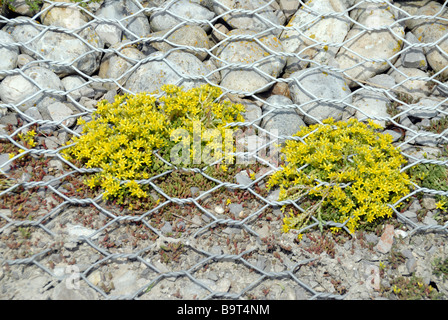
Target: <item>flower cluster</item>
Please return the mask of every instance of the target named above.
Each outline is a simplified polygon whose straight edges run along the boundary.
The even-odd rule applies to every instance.
[[[320,222],[331,221],[344,224],[352,234],[362,224],[370,223],[378,218],[391,216],[393,211],[387,204],[394,204],[409,191],[410,182],[408,176],[399,170],[405,161],[399,150],[392,145],[392,136],[375,131],[381,127],[370,120],[367,125],[355,119],[336,122],[330,118],[319,124],[303,127],[294,135],[302,139],[287,141],[283,151],[286,157],[287,164],[271,176],[268,183],[269,188],[280,186],[280,201],[289,200],[297,201],[308,208],[303,212],[290,212],[284,219],[283,231],[287,232],[291,229],[301,229],[310,222],[311,215],[318,218]],[[331,228],[335,231],[341,228]]]
[[[140,198],[147,197],[147,193],[136,180],[148,179],[156,174],[161,173],[161,169],[166,169],[164,162],[155,156],[154,152],[169,162],[171,149],[178,141],[172,138],[172,134],[180,128],[192,136],[195,129],[195,124],[200,123],[203,129],[213,129],[224,132],[228,123],[244,120],[241,114],[244,110],[242,105],[236,105],[226,101],[218,101],[223,92],[218,88],[206,85],[186,91],[179,87],[172,85],[162,87],[163,95],[157,99],[155,94],[141,93],[134,95],[125,94],[120,96],[116,96],[113,104],[104,99],[98,103],[97,109],[92,115],[92,121],[79,120],[78,124],[83,125],[83,131],[81,137],[74,137],[73,141],[69,142],[72,146],[64,150],[64,154],[70,159],[76,159],[84,163],[87,168],[101,168],[101,171],[89,177],[86,182],[88,186],[92,188],[101,187],[104,191],[104,197],[117,199],[119,204],[127,195]],[[200,142],[202,147],[207,146],[207,142]],[[192,158],[195,152],[190,152]]]

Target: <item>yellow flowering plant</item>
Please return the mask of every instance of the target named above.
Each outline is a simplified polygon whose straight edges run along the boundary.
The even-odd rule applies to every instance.
[[[410,181],[406,173],[400,171],[401,166],[406,162],[400,151],[391,144],[392,136],[377,131],[382,127],[371,121],[366,124],[355,119],[336,122],[330,117],[319,124],[303,127],[294,135],[299,140],[288,140],[283,150],[287,163],[271,176],[268,182],[268,188],[280,187],[279,201],[292,200],[302,206],[303,211],[293,210],[287,212],[283,220],[283,231],[287,232],[291,229],[301,230],[312,222],[310,217],[317,217],[321,229],[324,221],[331,221],[344,224],[352,234],[361,225],[370,223],[376,219],[391,216],[393,211],[389,204],[393,204],[409,192]],[[339,231],[339,227],[333,227],[332,231]]]
[[[186,91],[174,85],[166,85],[161,88],[163,93],[158,99],[155,93],[151,94],[145,93],[116,95],[114,102],[110,103],[106,100],[101,100],[92,115],[92,121],[79,120],[78,124],[83,125],[82,135],[74,138],[68,143],[73,145],[63,151],[68,158],[79,160],[88,168],[100,168],[101,171],[92,175],[85,182],[91,188],[102,187],[105,199],[115,199],[121,204],[126,196],[141,198],[149,196],[145,186],[136,181],[148,179],[169,169],[168,163],[172,163],[173,149],[183,138],[188,138],[187,153],[188,159],[183,159],[182,167],[206,167],[204,161],[194,161],[203,150],[211,145],[216,148],[222,148],[222,143],[213,139],[207,140],[203,133],[211,130],[221,137],[230,130],[227,124],[244,120],[241,114],[244,110],[243,106],[220,100],[222,92],[219,88],[205,85]],[[199,148],[194,140],[193,133],[199,133]],[[156,156],[155,151],[162,158],[165,162]],[[178,130],[181,135],[175,135]]]

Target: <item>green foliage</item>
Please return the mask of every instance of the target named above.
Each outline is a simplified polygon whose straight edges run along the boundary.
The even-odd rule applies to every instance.
[[[413,275],[410,277],[405,277],[401,276],[396,278],[391,281],[391,292],[389,292],[389,295],[394,295],[400,300],[435,300],[442,299],[443,295],[439,293],[430,285],[426,285],[421,277]]]
[[[436,164],[428,163],[420,163],[410,168],[409,173],[410,177],[415,183],[421,187],[441,191],[448,191],[448,170],[445,166]],[[447,209],[448,200],[448,196],[439,195],[435,195],[436,200],[438,200],[437,207],[443,211]]]
[[[190,167],[203,168],[207,166],[204,156],[206,150],[223,150],[222,140],[206,139],[207,132],[219,137],[231,136],[232,130],[227,124],[244,120],[241,114],[244,110],[243,105],[236,105],[226,101],[217,101],[223,92],[218,88],[206,85],[186,91],[174,85],[167,85],[162,88],[164,95],[157,99],[155,95],[144,93],[116,96],[113,104],[103,100],[98,103],[97,109],[93,114],[93,120],[88,122],[81,120],[77,122],[83,126],[82,136],[73,138],[75,145],[64,150],[64,154],[71,159],[80,161],[88,168],[100,168],[101,172],[92,175],[87,181],[88,186],[92,188],[101,187],[105,192],[103,196],[107,199],[115,198],[121,204],[126,197],[145,198],[148,194],[137,181],[147,179],[173,168],[167,164],[182,158],[181,162],[175,164],[186,168]],[[209,152],[210,160],[222,159],[222,155],[217,152]],[[225,162],[231,162],[234,157],[226,153]],[[183,146],[179,151],[175,148],[179,146]],[[188,157],[181,157],[185,152]],[[162,158],[156,157],[155,152]],[[178,194],[185,195],[185,191]]]
[[[442,258],[436,258],[433,263],[434,271],[433,269],[433,274],[434,274],[438,277],[442,277],[444,281],[448,279],[448,258],[443,261],[442,262]]]
[[[393,204],[409,192],[410,183],[406,174],[399,171],[405,160],[397,149],[391,145],[392,137],[375,131],[379,126],[372,122],[367,125],[355,119],[336,122],[330,118],[319,124],[301,128],[295,136],[302,137],[303,141],[288,140],[283,151],[286,156],[287,164],[271,176],[268,182],[268,187],[280,186],[279,201],[290,200],[299,202],[305,213],[292,209],[284,219],[283,231],[287,232],[291,229],[300,229],[309,224],[312,216],[316,217],[320,222],[326,221],[345,222],[348,229],[352,234],[358,227],[372,222],[377,219],[391,216],[393,211],[387,204]],[[341,228],[332,228],[334,232]]]

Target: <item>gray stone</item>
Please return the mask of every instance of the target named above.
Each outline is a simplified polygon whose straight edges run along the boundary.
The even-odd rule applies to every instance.
[[[404,211],[401,215],[415,223],[419,222],[418,221],[416,212],[407,210],[409,211]],[[401,222],[402,222],[406,223],[407,222],[399,217],[398,216],[398,220]]]
[[[321,0],[309,1],[306,6],[303,6],[297,10],[287,25],[288,29],[284,30],[281,35],[280,39],[287,53],[300,54],[300,58],[305,58],[314,61],[318,64],[328,65],[332,63],[339,49],[337,46],[315,45],[319,42],[328,43],[339,43],[343,42],[350,28],[350,23],[347,14],[337,16],[327,16],[317,17],[320,15],[343,13],[347,8],[342,1],[338,0],[333,1]],[[309,62],[297,57],[287,57],[287,72],[293,72],[306,67]]]
[[[198,4],[191,1],[185,0],[179,0],[181,1],[169,2],[164,2],[163,7],[175,15],[167,13],[166,10],[162,11],[158,11],[152,14],[150,24],[152,31],[159,31],[168,29],[172,29],[186,19],[205,20],[210,20],[214,18],[215,14],[211,11],[204,7]],[[206,31],[210,30],[210,25],[207,23],[198,23],[192,22],[188,25],[199,25]],[[175,17],[174,15],[181,17],[179,18]],[[171,4],[169,7],[166,5]]]
[[[398,57],[396,53],[401,50],[401,42],[396,35],[404,37],[404,28],[399,24],[395,23],[394,15],[391,13],[387,4],[363,3],[350,13],[351,17],[358,21],[348,33],[345,40],[350,39],[339,51],[336,56],[336,60],[341,69],[351,68],[345,71],[349,78],[348,81],[350,87],[357,86],[356,82],[350,80],[366,80],[377,74],[387,71],[390,67],[387,62],[367,61],[362,57],[378,60],[383,59],[394,63]],[[374,28],[374,31],[365,32],[365,28]],[[388,29],[380,28],[382,27],[388,27]]]
[[[165,59],[169,61],[172,66],[176,69],[176,72],[172,70],[170,66],[165,61],[159,60],[164,54],[161,52],[156,52],[149,56],[157,59],[143,64],[139,67],[130,75],[125,84],[125,88],[135,93],[140,92],[154,92],[160,89],[164,84],[175,84],[182,85],[186,91],[187,90],[205,83],[204,80],[182,80],[182,75],[189,76],[205,76],[210,72],[198,58],[191,54],[183,52],[176,51],[169,54]]]
[[[43,59],[52,61],[58,63],[49,65],[43,62],[42,65],[52,69],[56,73],[61,76],[77,73],[74,67],[89,75],[93,74],[98,68],[102,52],[96,51],[92,52],[92,49],[86,43],[95,48],[101,49],[104,45],[98,35],[92,27],[88,26],[81,30],[76,34],[84,40],[80,39],[73,34],[57,31],[46,30],[46,32],[41,32],[43,28],[38,25],[31,25],[28,19],[20,18],[24,22],[11,27],[11,34],[14,39],[19,42],[29,42],[21,48],[21,53],[27,54],[37,60]]]
[[[420,41],[409,31],[406,35],[405,40],[409,42],[409,46],[405,41],[403,48],[403,52],[401,55],[401,63],[404,67],[409,68],[416,68],[420,69],[424,71],[427,69],[427,63],[424,51],[422,47],[410,47],[416,44],[420,44]]]
[[[411,257],[407,259],[406,263],[406,267],[409,273],[410,274],[414,274],[417,269],[417,260],[413,257]]]
[[[248,35],[252,37],[256,37],[263,45],[263,46],[252,40],[230,40],[222,43],[217,49],[215,54],[219,59],[212,59],[218,68],[223,68],[220,73],[222,78],[221,85],[228,89],[242,91],[247,94],[257,92],[262,92],[267,90],[273,85],[271,77],[277,78],[282,71],[286,63],[286,59],[279,55],[273,55],[262,47],[266,46],[270,51],[279,52],[283,51],[283,47],[280,41],[274,35],[263,35],[259,36],[256,31],[240,29],[236,29],[229,32],[227,36],[237,36]],[[229,64],[240,64],[247,65],[253,63],[259,71],[255,70],[240,69],[236,67],[229,68],[225,68]]]
[[[438,114],[438,110],[440,107],[440,102],[430,99],[422,98],[419,102],[409,105],[409,107],[402,105],[399,110],[407,111],[404,113],[408,116],[411,116],[416,118],[425,119],[430,119],[436,117]]]
[[[94,90],[86,85],[86,81],[80,76],[74,75],[75,76],[70,76],[64,77],[61,81],[64,86],[65,90],[68,91],[68,95],[70,95],[75,101],[79,101],[79,99],[83,96],[90,98],[94,98],[95,94]]]
[[[112,281],[115,289],[111,291],[111,295],[123,295],[130,294],[134,293],[137,289],[137,272],[127,269],[127,266],[123,266],[115,273]]]
[[[402,84],[394,88],[411,94],[415,97],[425,97],[429,95],[430,91],[427,85],[427,80],[409,80],[409,78],[427,78],[429,77],[427,73],[419,69],[415,68],[406,68],[400,65],[396,65],[396,69],[391,69],[390,75],[394,78],[397,84],[400,83]]]
[[[41,11],[40,19],[42,24],[51,26],[60,27],[71,30],[79,28],[86,24],[89,20],[89,16],[83,11],[80,8],[71,6],[65,7],[64,6],[58,7],[53,7],[49,9],[50,4],[46,3],[42,6]],[[71,3],[67,0],[59,0],[56,2],[62,2]]]
[[[322,102],[320,99],[342,101],[349,105],[352,101],[351,92],[344,79],[339,73],[329,73],[318,70],[312,70],[306,69],[300,71],[294,72],[290,77],[297,80],[289,83],[290,92],[293,102],[300,106],[304,112],[304,122],[308,124],[314,124],[330,117],[337,121],[341,120],[343,112],[348,109],[346,105],[342,103],[328,102]],[[300,83],[300,87],[296,82]]]
[[[421,43],[432,44],[437,42],[437,46],[432,46],[425,49],[427,62],[436,73],[444,69],[440,75],[445,78],[448,77],[448,70],[444,67],[448,64],[448,60],[445,53],[448,52],[448,39],[445,37],[448,26],[448,22],[446,20],[448,16],[447,10],[443,10],[442,4],[435,1],[431,1],[426,5],[419,8],[416,12],[417,16],[423,15],[428,16],[437,16],[433,19],[428,18],[414,19],[410,19],[413,21],[408,21],[407,25],[418,39]]]
[[[438,225],[438,222],[433,218],[428,215],[426,216],[425,217],[423,221],[424,224],[429,226],[434,225]]]
[[[202,61],[209,55],[206,51],[201,51],[200,49],[210,49],[211,46],[206,33],[201,27],[193,25],[185,25],[173,31],[169,29],[164,30],[157,32],[151,33],[150,38],[151,38],[150,42],[151,46],[160,51],[166,52],[177,46],[186,46],[193,47],[194,49],[183,49],[183,51],[193,54],[197,57]],[[166,37],[166,41],[152,41],[152,38],[159,37],[163,37],[169,32],[170,34]],[[167,41],[173,43],[173,45],[169,44]],[[200,50],[193,50],[196,48]]]
[[[278,4],[274,1],[262,0],[243,0],[239,1],[229,0],[223,0],[219,1],[213,1],[213,9],[216,14],[222,16],[223,20],[234,29],[245,29],[252,30],[257,32],[265,30],[272,27],[273,24],[280,25],[284,23],[286,19]],[[229,12],[229,9],[241,9],[250,11],[257,10],[257,15],[239,12]],[[280,30],[272,31],[278,34]],[[264,20],[270,21],[272,24],[271,24]]]
[[[23,117],[26,121],[30,122],[34,120],[43,120],[43,118],[38,108],[36,107],[32,107],[26,110],[25,110],[24,114],[30,117],[32,119],[30,119]]]
[[[61,102],[56,102],[47,106],[47,109],[50,117],[53,121],[58,122],[68,127],[74,126],[75,122],[75,118],[70,116],[74,115],[72,109],[70,108],[65,104]]]
[[[4,71],[12,70],[16,68],[18,60],[19,50],[15,45],[10,47],[0,47],[0,57],[1,55],[0,64],[0,81],[5,77]],[[15,42],[12,36],[6,32],[0,30],[0,43],[5,44],[9,44]]]
[[[173,231],[173,229],[170,223],[169,222],[165,222],[165,224],[163,226],[160,230],[163,234],[168,235],[166,234],[171,234]]]
[[[8,113],[10,114],[5,115],[0,118],[0,124],[9,125],[17,126],[18,122],[18,118],[17,114],[13,113]]]
[[[5,153],[4,154],[0,154],[0,170],[1,170],[6,173],[8,173],[10,169],[11,165],[11,163],[7,164],[6,163],[10,160],[9,155],[10,154]]]
[[[433,210],[436,209],[436,200],[433,196],[429,196],[425,195],[422,200],[422,206],[427,209],[429,210]]]
[[[229,203],[229,207],[230,213],[231,213],[235,215],[239,215],[243,210],[243,206],[241,204],[235,203],[231,203],[230,205]]]
[[[95,294],[92,288],[84,287],[79,287],[77,290],[76,287],[70,289],[65,281],[63,281],[54,287],[52,295],[52,300],[91,300],[95,299]]]
[[[292,100],[282,95],[273,95],[268,98],[262,108],[264,114],[261,126],[266,130],[280,136],[291,136],[298,132],[302,126],[306,126],[302,119],[297,113],[294,108],[274,108],[277,107],[287,106],[293,104]],[[283,143],[286,139],[279,139],[279,143]]]
[[[125,46],[125,43],[118,43],[110,48],[115,49],[122,55],[118,55],[117,53],[107,53],[102,59],[99,71],[99,77],[103,79],[109,79],[117,81],[119,85],[123,85],[131,74],[127,71],[134,65],[145,57],[143,53],[137,49],[133,47]],[[107,83],[102,84],[106,89],[113,90],[118,89],[118,86],[112,82]]]
[[[23,101],[41,90],[21,74],[15,75],[7,76],[0,84],[0,99],[5,103],[10,103],[18,106],[21,111],[24,111],[31,107],[35,106],[39,107],[40,104],[46,104],[57,101],[62,101],[66,98],[58,94],[46,93],[40,93],[25,102]],[[44,89],[57,90],[63,91],[64,89],[62,83],[59,78],[55,73],[48,69],[36,66],[28,68],[24,71],[25,75],[29,77]]]
[[[128,39],[133,40],[137,39],[136,36],[139,38],[145,38],[149,36],[150,32],[150,25],[148,19],[145,14],[141,13],[136,14],[140,9],[132,0],[105,0],[100,7],[95,13],[97,17],[118,21],[108,22],[101,22],[94,24],[97,33],[105,44],[112,45],[122,41],[122,36]],[[128,17],[132,15],[132,19]],[[120,21],[121,25],[117,22]]]
[[[260,125],[261,121],[260,118],[262,115],[262,110],[259,106],[254,103],[243,103],[245,110],[242,114],[246,122],[252,122],[256,125]]]
[[[92,234],[96,231],[89,228],[83,227],[85,226],[70,224],[72,223],[67,223],[66,226],[66,232],[68,233],[69,237],[69,241],[78,241],[80,236],[88,237],[92,235]],[[92,240],[98,239],[100,234],[98,233],[91,237]]]

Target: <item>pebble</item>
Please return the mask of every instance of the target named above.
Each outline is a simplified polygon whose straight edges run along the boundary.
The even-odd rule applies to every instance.
[[[379,252],[384,254],[388,253],[391,249],[393,243],[394,237],[394,228],[393,226],[388,224],[389,225],[386,225],[383,233],[378,243],[375,248]]]
[[[297,112],[295,108],[281,108],[283,106],[288,106],[293,104],[292,100],[282,95],[271,95],[266,101],[262,108],[263,112],[263,117],[261,125],[264,129],[278,136],[291,136],[298,132],[302,126],[306,126],[304,122]],[[286,138],[278,140],[278,143],[285,143]],[[280,108],[274,108],[279,106]]]
[[[16,68],[18,62],[19,50],[17,47],[2,47],[0,50],[0,55],[2,58],[0,61],[0,71],[3,71],[12,70]],[[9,34],[4,31],[0,31],[0,42],[4,44],[12,43],[16,42]],[[4,75],[0,72],[0,80],[4,79]]]
[[[342,75],[335,72],[324,72],[319,70],[311,71],[307,69],[295,72],[290,77],[297,80],[288,84],[293,102],[298,105],[303,105],[302,109],[305,113],[304,122],[309,125],[317,123],[331,116],[336,121],[341,120],[342,115],[346,108],[344,104],[340,103],[324,102],[312,102],[319,99],[329,99],[338,101],[341,100],[348,104],[352,102],[351,90],[347,85]],[[296,83],[300,83],[300,86]]]

